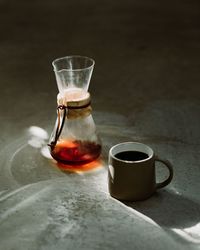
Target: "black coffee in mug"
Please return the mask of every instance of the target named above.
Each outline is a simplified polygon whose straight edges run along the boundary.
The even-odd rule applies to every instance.
[[[120,152],[116,154],[115,153],[115,157],[121,160],[128,161],[138,161],[146,159],[149,157],[148,154],[144,153],[145,152],[135,151],[124,151]]]

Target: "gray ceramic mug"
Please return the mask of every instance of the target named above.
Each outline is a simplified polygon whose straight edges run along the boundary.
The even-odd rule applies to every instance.
[[[169,161],[160,159],[156,157],[152,149],[148,146],[144,144],[136,142],[124,142],[126,143],[121,143],[114,146],[110,149],[109,154],[108,181],[108,184],[110,195],[120,200],[129,200],[133,201],[144,200],[148,198],[158,189],[164,187],[170,183],[172,179],[173,175],[173,170],[172,166]],[[160,183],[156,183],[155,164],[156,161],[162,162],[169,170],[169,174],[168,178],[164,181]]]

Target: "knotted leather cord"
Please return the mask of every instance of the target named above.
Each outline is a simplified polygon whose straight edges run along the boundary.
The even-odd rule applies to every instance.
[[[66,116],[67,112],[67,108],[68,110],[73,109],[73,110],[78,109],[83,109],[89,106],[90,106],[91,102],[88,103],[82,106],[70,106],[68,107],[64,105],[59,105],[57,108],[57,126],[55,134],[55,137],[53,141],[49,144],[47,145],[50,146],[52,150],[53,149],[57,143],[58,140],[64,126]],[[63,116],[62,121],[59,120],[61,120],[60,116],[61,118],[60,110],[64,110],[64,112]],[[60,124],[61,122],[61,126]]]
[[[61,133],[64,126],[65,119],[67,111],[67,107],[64,105],[59,105],[57,108],[57,126],[55,134],[55,137],[53,141],[49,144],[47,145],[49,146],[53,149],[54,148]],[[60,120],[61,115],[60,114],[60,110],[64,110],[63,118],[62,119],[61,125],[60,127],[60,122],[61,118]]]

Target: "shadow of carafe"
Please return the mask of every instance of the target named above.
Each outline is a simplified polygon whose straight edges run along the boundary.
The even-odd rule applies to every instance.
[[[150,198],[144,201],[132,202],[122,202],[126,205],[136,210],[151,219],[166,231],[170,234],[177,239],[186,241],[189,243],[193,243],[200,244],[200,204],[178,193],[166,190],[160,191]]]

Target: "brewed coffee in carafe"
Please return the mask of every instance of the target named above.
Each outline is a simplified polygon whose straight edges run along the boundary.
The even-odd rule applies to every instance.
[[[57,96],[57,120],[52,134],[50,138],[50,152],[53,158],[60,163],[74,165],[80,165],[88,163],[98,158],[101,152],[101,143],[96,131],[96,127],[91,112],[91,98],[88,89],[94,65],[94,60],[88,57],[76,56],[69,56],[60,58],[53,61],[53,66],[55,74],[59,92]]]

